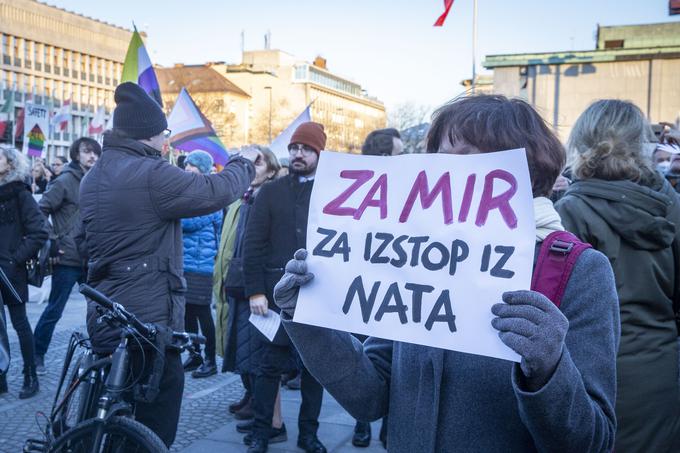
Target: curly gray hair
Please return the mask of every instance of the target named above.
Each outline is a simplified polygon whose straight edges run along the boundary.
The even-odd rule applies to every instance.
[[[10,146],[0,146],[0,154],[6,158],[10,169],[4,174],[0,175],[0,184],[4,184],[15,181],[26,181],[30,175],[30,168],[28,158],[20,151]]]

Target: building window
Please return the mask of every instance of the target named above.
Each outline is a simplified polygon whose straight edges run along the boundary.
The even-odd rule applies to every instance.
[[[39,59],[40,52],[39,51],[39,47],[42,45],[38,43],[33,43],[33,60],[35,67],[36,70],[41,71],[42,69],[42,65]]]
[[[20,50],[20,43],[19,38],[13,37],[14,45],[14,66],[16,66],[20,67],[22,63],[20,56],[21,55]]]
[[[295,80],[307,80],[308,76],[307,72],[308,66],[306,65],[295,66]]]
[[[2,56],[3,56],[2,60],[3,64],[11,64],[10,51],[9,37],[7,35],[3,34],[2,35],[1,39],[2,41]]]
[[[624,40],[620,39],[622,40],[606,40],[604,44],[604,48],[607,49],[619,49],[624,48]]]
[[[70,75],[69,72],[69,54],[66,50],[62,50],[62,62],[63,74],[66,78]]]
[[[59,54],[60,50],[58,48],[54,48],[53,51],[53,62],[54,74],[59,75],[61,73],[59,65]]]
[[[32,68],[31,59],[30,47],[31,43],[28,41],[24,40],[24,64],[26,68]]]
[[[45,72],[51,72],[50,48],[48,45],[47,45],[43,45],[43,60],[45,67]]]

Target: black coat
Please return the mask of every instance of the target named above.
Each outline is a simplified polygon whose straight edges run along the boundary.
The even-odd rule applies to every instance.
[[[227,371],[236,372],[239,374],[252,374],[256,372],[256,364],[254,359],[257,355],[261,346],[260,342],[254,341],[255,327],[248,321],[251,313],[248,299],[240,297],[229,297],[227,298],[229,306],[229,312],[227,334],[225,341],[225,347],[222,371]]]
[[[187,172],[171,165],[154,150],[135,140],[105,136],[102,155],[96,164],[83,178],[80,189],[80,211],[85,230],[88,261],[88,282],[135,314],[143,322],[151,322],[170,327],[174,330],[184,330],[184,291],[182,233],[180,219],[204,215],[222,209],[242,195],[247,189],[254,175],[254,166],[249,161],[240,158],[232,159],[219,174],[200,175]],[[89,332],[95,352],[111,352],[120,340],[118,331],[96,322],[97,316],[94,303],[89,302],[87,320]]]
[[[269,303],[269,307],[279,311],[273,300],[273,288],[283,275],[284,268],[297,249],[306,248],[306,240],[308,213],[313,181],[300,183],[296,175],[288,175],[263,186],[255,200],[248,222],[244,242],[244,270],[245,296],[249,297],[256,294],[266,294]]]
[[[45,219],[41,213],[28,185],[20,181],[13,181],[0,186],[0,265],[24,302],[28,300],[28,290],[26,268],[26,261],[34,257],[48,238],[48,232]],[[3,286],[2,293],[5,304],[9,305],[17,303],[7,290]]]

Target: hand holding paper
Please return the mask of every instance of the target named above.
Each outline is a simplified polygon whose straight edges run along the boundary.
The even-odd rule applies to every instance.
[[[568,320],[550,300],[538,292],[524,290],[503,293],[503,300],[506,304],[495,304],[492,308],[492,313],[499,317],[492,320],[492,326],[498,330],[500,339],[509,347],[522,356],[521,369],[531,390],[538,390],[550,379],[561,357],[565,339],[569,326]]]
[[[307,272],[307,265],[306,260],[308,253],[306,249],[299,249],[294,253],[294,258],[287,263],[284,275],[274,288],[274,298],[277,305],[282,311],[291,317],[293,317],[297,303],[300,287],[305,285],[311,281],[315,276],[311,273]]]
[[[279,314],[271,310],[269,310],[266,315],[260,315],[251,313],[249,320],[269,341],[273,341],[274,338],[280,326],[281,322]]]

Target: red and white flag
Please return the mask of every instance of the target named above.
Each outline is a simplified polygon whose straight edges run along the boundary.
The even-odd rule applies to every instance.
[[[93,118],[90,123],[88,128],[88,132],[90,135],[94,135],[103,133],[105,125],[105,110],[104,106],[100,106],[97,110]]]
[[[54,115],[52,119],[52,124],[57,131],[62,131],[66,130],[70,121],[72,117],[71,108],[71,100],[66,100],[58,110],[56,110]]]
[[[434,25],[434,26],[439,27],[443,26],[444,23],[454,2],[454,0],[444,0],[445,11],[444,12],[437,20]]]

